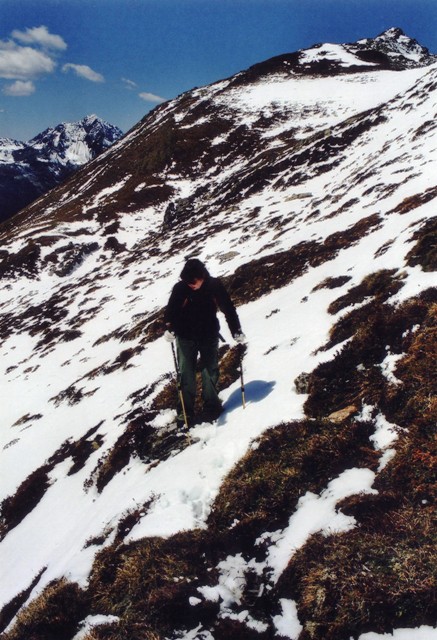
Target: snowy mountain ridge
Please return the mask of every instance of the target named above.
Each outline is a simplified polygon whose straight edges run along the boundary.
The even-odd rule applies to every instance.
[[[330,62],[337,63],[340,68],[344,68],[362,66],[364,62],[371,66],[379,66],[383,64],[392,69],[401,68],[401,69],[427,66],[436,61],[436,56],[431,55],[427,49],[414,40],[405,35],[401,29],[395,28],[386,31],[373,39],[367,38],[351,44],[340,45],[330,44],[317,45],[313,48],[300,51],[299,64],[305,67],[314,63]]]
[[[42,152],[43,156],[49,155],[52,160],[64,164],[71,163],[75,165],[82,165],[94,158],[100,153],[108,148],[123,135],[121,130],[100,119],[95,115],[90,115],[75,123],[62,123],[53,128],[48,129],[29,141],[28,145]]]
[[[436,56],[432,54],[415,40],[406,36],[400,28],[393,28],[385,31],[375,38],[366,38],[353,43],[344,44],[324,43],[316,44],[312,47],[299,50],[290,54],[283,54],[254,65],[234,78],[237,83],[242,79],[255,77],[274,73],[287,76],[291,73],[298,75],[313,75],[349,74],[362,70],[380,69],[393,70],[402,70],[427,66],[436,62]]]
[[[391,28],[381,34],[373,39],[365,39],[358,41],[357,45],[367,48],[369,46],[383,52],[387,55],[396,63],[427,66],[436,56],[431,54],[427,48],[422,46],[415,39],[409,38],[400,28]]]
[[[432,363],[435,350],[435,215],[437,144],[437,64],[393,70],[380,60],[344,73],[337,63],[303,75],[285,63],[297,58],[291,53],[159,106],[119,141],[66,182],[0,226],[0,275],[4,284],[0,296],[2,390],[0,564],[5,576],[0,591],[5,640],[32,638],[44,640],[161,639],[219,640],[223,638],[369,640],[389,630],[413,627],[417,638],[436,638],[432,599],[432,438],[434,419]],[[222,320],[221,396],[226,410],[217,423],[195,425],[189,442],[171,432],[176,398],[171,351],[162,338],[162,311],[187,255],[202,257],[212,273],[223,279],[236,303],[248,343],[243,360],[247,407],[242,407],[238,353]],[[398,29],[384,37],[398,41]]]
[[[108,148],[123,135],[121,130],[92,114],[75,123],[62,123],[53,128],[49,128],[29,141],[21,142],[0,137],[0,220],[5,220],[41,195],[67,178],[74,172]]]

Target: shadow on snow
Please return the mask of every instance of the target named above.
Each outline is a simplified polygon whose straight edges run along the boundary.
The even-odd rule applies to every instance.
[[[275,386],[275,382],[271,381],[269,382],[261,380],[254,380],[245,384],[245,397],[246,403],[259,402],[265,399],[271,392]],[[242,405],[242,391],[240,387],[232,393],[223,406],[225,412],[233,411],[233,410]]]

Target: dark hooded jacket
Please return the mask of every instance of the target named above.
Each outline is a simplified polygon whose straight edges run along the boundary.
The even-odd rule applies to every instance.
[[[199,290],[192,290],[186,283],[181,280],[174,286],[164,316],[164,320],[168,328],[181,338],[196,340],[206,340],[218,337],[220,327],[217,315],[218,310],[222,311],[225,316],[230,331],[233,336],[241,332],[240,322],[234,305],[221,281],[208,275]]]

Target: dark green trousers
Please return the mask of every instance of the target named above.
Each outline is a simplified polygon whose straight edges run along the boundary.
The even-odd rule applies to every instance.
[[[218,359],[218,336],[208,340],[199,341],[177,337],[177,349],[181,380],[181,387],[186,411],[188,418],[193,417],[194,413],[196,394],[196,380],[197,358],[200,354],[200,364],[202,380],[202,397],[204,409],[209,410],[215,410],[221,406],[217,391],[217,384],[219,376]]]

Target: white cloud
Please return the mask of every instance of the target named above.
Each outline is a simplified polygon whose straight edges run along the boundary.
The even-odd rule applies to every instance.
[[[67,45],[61,36],[49,33],[48,28],[42,25],[41,27],[27,28],[25,32],[14,30],[12,33],[12,37],[24,44],[39,45],[49,49],[66,50]]]
[[[143,92],[139,94],[139,97],[146,101],[147,102],[157,103],[161,103],[166,101],[166,99],[149,92]]]
[[[0,41],[0,77],[8,79],[28,80],[36,77],[39,75],[53,72],[55,68],[56,64],[50,57],[43,52],[35,50],[30,47],[21,47],[12,42],[8,42]]]
[[[133,81],[126,78],[121,78],[122,81],[128,89],[135,89],[138,85]]]
[[[3,92],[5,95],[18,97],[29,96],[35,92],[35,84],[31,81],[26,81],[18,80],[13,83],[4,87]]]
[[[86,65],[79,65],[70,63],[66,63],[62,68],[63,72],[73,71],[76,75],[83,78],[93,82],[105,82],[104,76],[96,72]]]

